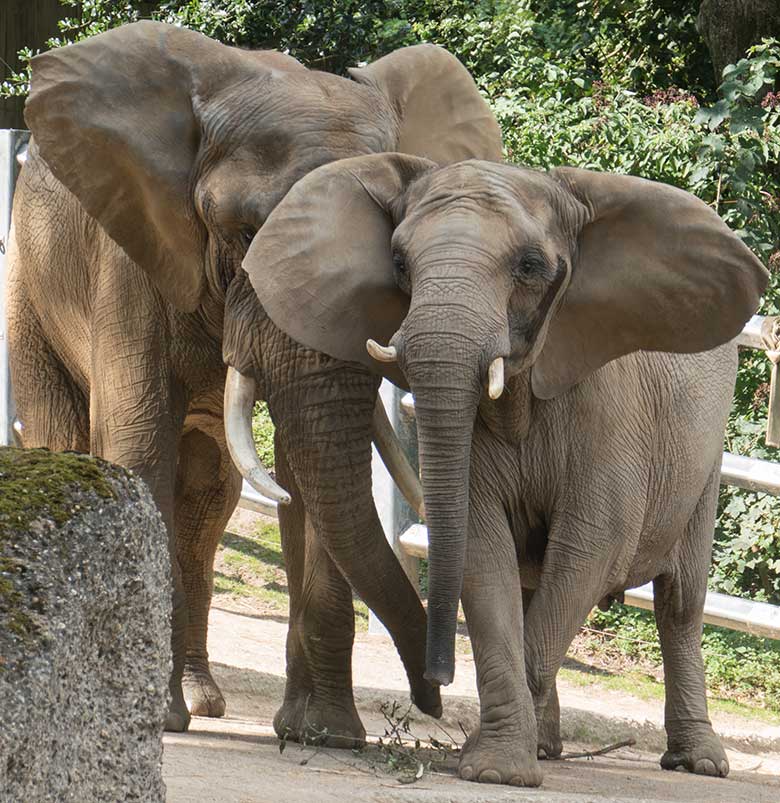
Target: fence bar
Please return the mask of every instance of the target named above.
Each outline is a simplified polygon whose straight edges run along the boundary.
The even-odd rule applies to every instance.
[[[2,128],[0,132],[0,446],[11,444],[13,439],[12,425],[14,410],[10,380],[6,315],[6,275],[8,240],[10,228],[13,193],[20,164],[19,156],[25,148],[29,136],[28,132]]]
[[[755,314],[747,323],[736,339],[737,345],[761,350],[765,349],[762,333],[764,322],[769,319]]]
[[[705,623],[748,633],[752,635],[774,639],[780,639],[780,606],[735,597],[715,592],[708,592],[705,599],[704,618]],[[653,611],[653,594],[652,583],[625,592],[625,602],[633,606]]]
[[[727,453],[724,453],[721,470],[721,484],[734,486],[753,491],[759,491],[774,495],[780,496],[780,464],[764,460]]]
[[[715,592],[708,592],[705,599],[704,618],[705,623],[748,633],[757,636],[775,639],[780,639],[780,606],[738,598]],[[417,524],[408,528],[400,537],[400,543],[407,553],[420,558],[428,558],[428,534],[425,525]],[[653,595],[652,582],[638,588],[627,590],[625,594],[625,603],[637,607],[653,611]]]

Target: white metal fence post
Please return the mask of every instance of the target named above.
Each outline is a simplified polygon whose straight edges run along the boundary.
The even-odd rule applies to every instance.
[[[12,427],[14,410],[10,380],[6,315],[6,268],[12,204],[14,189],[20,165],[18,158],[26,146],[30,132],[8,129],[2,129],[0,133],[0,446],[11,444],[13,439]]]
[[[399,540],[400,536],[412,523],[417,521],[416,515],[397,490],[393,481],[375,447],[373,447],[372,464],[372,475],[374,502],[386,537],[403,568],[416,588],[419,584],[418,578],[419,560],[404,551]],[[415,421],[402,413],[400,404],[403,393],[391,383],[385,380],[380,387],[380,397],[385,407],[388,418],[412,463],[416,466],[417,441]],[[373,612],[369,610],[369,634],[384,635],[388,632]]]

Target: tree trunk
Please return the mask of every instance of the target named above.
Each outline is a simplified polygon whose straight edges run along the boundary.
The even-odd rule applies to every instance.
[[[7,80],[13,71],[20,71],[24,65],[18,60],[18,51],[25,47],[29,47],[34,50],[43,48],[47,39],[58,33],[57,21],[75,10],[60,5],[59,0],[1,0],[0,5],[0,81]],[[24,97],[0,98],[0,128],[26,128],[23,116]]]
[[[744,56],[749,47],[760,42],[763,37],[780,37],[780,2],[776,0],[702,0],[697,21],[697,27],[710,53],[713,63],[717,85],[721,83],[723,70],[729,63],[735,63]]]

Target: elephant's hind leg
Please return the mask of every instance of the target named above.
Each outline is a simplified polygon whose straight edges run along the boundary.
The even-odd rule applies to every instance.
[[[537,713],[537,754],[540,759],[554,759],[561,755],[563,746],[560,733],[560,711],[559,700],[555,683],[553,682],[547,703],[543,710]],[[524,617],[527,613],[533,596],[533,589],[523,588],[523,601]]]
[[[186,703],[193,716],[222,717],[225,711],[225,701],[210,672],[207,648],[208,619],[213,587],[213,564],[217,546],[240,495],[241,479],[225,448],[222,419],[218,416],[201,416],[200,427],[191,429],[186,428],[181,441],[176,481],[175,516],[176,547],[188,607],[187,644],[182,685]]]
[[[280,738],[296,741],[310,741],[334,747],[350,748],[363,745],[365,732],[355,708],[352,687],[351,660],[354,635],[354,615],[351,590],[322,545],[304,508],[299,489],[277,436],[276,443],[276,466],[278,481],[291,493],[292,503],[279,511],[280,525],[290,597],[290,609],[286,651],[287,675],[284,701],[274,718],[274,727]]]
[[[719,470],[715,469],[682,538],[678,543],[671,571],[654,579],[654,608],[663,657],[666,695],[665,708],[665,722],[668,748],[660,761],[663,769],[684,769],[697,774],[725,777],[730,769],[726,754],[710,723],[707,709],[704,670],[701,652],[702,621],[708,570],[711,554],[711,534],[713,530],[719,483]]]

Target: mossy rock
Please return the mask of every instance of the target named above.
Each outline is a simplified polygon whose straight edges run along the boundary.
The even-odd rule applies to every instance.
[[[71,492],[75,490],[92,491],[100,497],[113,499],[116,495],[106,477],[114,469],[109,463],[72,452],[55,453],[45,449],[27,449],[6,448],[0,450],[0,487],[2,491],[0,498],[0,537],[11,531],[23,531],[34,520],[44,516],[60,526],[78,510],[72,507]]]
[[[43,449],[0,448],[0,624],[18,637],[24,638],[36,631],[35,617],[30,604],[14,581],[24,570],[24,565],[9,553],[12,541],[22,538],[36,520],[46,519],[59,528],[80,510],[80,504],[75,499],[82,500],[91,493],[102,499],[115,499],[116,493],[107,479],[117,471],[111,463],[70,452],[58,453]]]

